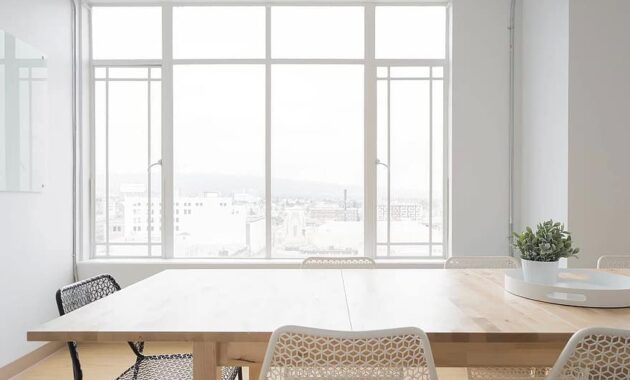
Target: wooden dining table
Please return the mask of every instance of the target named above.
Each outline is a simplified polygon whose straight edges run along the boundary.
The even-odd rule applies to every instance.
[[[429,335],[436,366],[449,367],[493,366],[551,366],[571,335],[582,328],[592,325],[630,329],[630,308],[601,309],[564,306],[525,299],[506,292],[503,287],[504,270],[468,269],[181,269],[166,270],[75,311],[31,329],[27,334],[28,341],[122,342],[131,341],[192,341],[194,380],[217,379],[219,366],[246,366],[250,368],[250,379],[257,378],[271,332],[283,325],[300,325],[328,329],[356,331],[411,326],[419,327]],[[630,270],[616,270],[621,274],[630,276]]]

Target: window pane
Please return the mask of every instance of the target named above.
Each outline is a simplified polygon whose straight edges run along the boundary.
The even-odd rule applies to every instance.
[[[430,78],[430,67],[402,66],[400,67],[391,67],[390,76],[393,78]]]
[[[208,6],[206,7],[174,7],[173,12],[173,50],[174,58],[182,59],[189,58],[265,58],[265,8],[249,6]]]
[[[161,43],[161,7],[94,7],[92,11],[92,33],[93,59],[160,59],[162,54]]]
[[[442,80],[434,80],[432,84],[433,111],[432,112],[433,123],[432,127],[433,149],[433,158],[432,163],[433,167],[432,190],[432,241],[441,243],[443,240],[444,228],[443,230],[444,214],[443,202],[444,196],[444,150],[443,146],[444,140],[444,84]],[[436,254],[435,246],[433,254]]]
[[[375,11],[375,49],[376,58],[409,59],[413,58],[420,59],[444,59],[446,42],[446,8],[442,6],[378,6]]]
[[[377,240],[381,243],[425,243],[429,242],[430,162],[431,153],[430,148],[431,141],[430,128],[430,82],[422,80],[395,80],[388,83],[383,79],[377,86],[378,96],[378,138],[377,142],[378,158],[389,166],[378,168]],[[394,248],[392,245],[390,255],[394,256]],[[402,250],[397,246],[396,251]]]
[[[277,65],[272,68],[272,169],[272,226],[273,256],[278,257],[303,257],[315,255],[362,255],[363,248],[363,67],[359,65]]]
[[[110,242],[148,242],[147,219],[148,215],[147,204],[148,130],[148,96],[147,81],[125,81],[123,82],[109,82],[109,110],[108,114],[109,130],[109,195],[110,209],[109,220]],[[146,246],[137,246],[139,254],[147,254]],[[131,246],[123,251],[129,252]]]
[[[175,256],[182,257],[224,256],[229,257],[260,257],[265,253],[265,121],[265,68],[261,65],[183,65],[174,67],[174,130],[175,206],[174,210],[175,240]]]
[[[149,68],[145,67],[110,67],[108,70],[109,79],[148,79]]]
[[[429,245],[395,245],[391,246],[388,253],[387,247],[383,245],[379,245],[377,248],[377,257],[425,257],[432,256],[429,249]],[[434,247],[433,250],[433,256],[441,256],[441,249]]]
[[[364,12],[362,7],[323,7],[305,6],[295,7],[280,6],[272,8],[271,45],[273,58],[364,58],[364,33],[363,18]]]
[[[106,143],[107,139],[106,132],[106,82],[99,81],[94,84],[94,119],[95,123],[94,128],[94,139],[95,145],[94,149],[95,189],[95,217],[95,232],[95,243],[106,242],[107,233],[106,218],[107,214],[106,193]]]
[[[94,83],[95,129],[95,239],[99,245],[95,251],[99,255],[122,256],[146,256],[149,252],[148,241],[158,245],[152,245],[151,255],[160,254],[159,246],[161,237],[161,178],[160,167],[154,167],[149,175],[147,170],[149,163],[160,158],[160,141],[161,97],[159,81],[138,80],[110,80],[100,79]],[[143,67],[144,72],[148,74],[148,69]]]

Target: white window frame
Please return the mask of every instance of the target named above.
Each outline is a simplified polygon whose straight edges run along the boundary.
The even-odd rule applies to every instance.
[[[364,256],[381,259],[404,259],[441,260],[448,256],[449,248],[449,150],[450,144],[449,127],[450,59],[450,6],[448,1],[359,1],[353,2],[297,1],[277,2],[210,2],[178,3],[151,2],[133,3],[98,3],[97,7],[162,7],[162,59],[92,59],[92,42],[91,27],[89,28],[90,62],[89,88],[90,96],[90,243],[89,258],[135,258],[157,258],[174,259],[174,187],[173,144],[173,66],[180,64],[252,64],[265,65],[266,86],[265,91],[265,153],[266,259],[272,259],[271,192],[271,68],[273,64],[359,64],[364,66]],[[162,97],[161,144],[162,188],[162,211],[161,256],[96,256],[95,225],[95,162],[94,67],[161,67]],[[377,93],[377,77],[376,70],[377,66],[443,66],[443,98],[443,191],[442,243],[432,243],[432,227],[429,242],[407,243],[391,243],[387,245],[428,245],[430,254],[432,245],[443,246],[441,256],[377,256]],[[222,59],[173,59],[172,14],[173,8],[186,6],[264,6],[266,11],[266,43],[265,58],[247,59],[238,58]],[[360,59],[284,59],[271,57],[271,8],[282,6],[358,6],[364,8],[364,58]],[[375,59],[375,9],[379,6],[443,6],[447,9],[446,20],[445,59]],[[206,257],[210,260],[222,260],[218,257]],[[431,174],[430,187],[432,192],[433,184]],[[150,243],[134,243],[146,246]],[[89,15],[91,26],[91,7]]]

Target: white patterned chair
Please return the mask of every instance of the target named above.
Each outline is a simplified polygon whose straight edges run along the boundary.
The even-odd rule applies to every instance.
[[[583,329],[575,333],[569,341],[549,374],[548,380],[630,380],[630,330],[625,330],[595,327]]]
[[[460,256],[456,257],[451,257],[446,260],[444,266],[445,269],[513,269],[520,268],[520,261],[513,257],[507,256]]]
[[[437,377],[430,346],[427,336],[422,330],[412,327],[387,330],[355,332],[325,330],[294,326],[286,326],[278,329],[272,334],[263,363],[259,380],[297,380],[301,379],[372,380],[436,380]]]
[[[598,269],[630,269],[630,255],[606,255],[602,256],[598,259],[597,266]]]
[[[376,264],[372,258],[366,257],[309,257],[303,260],[302,264],[302,268],[321,269],[361,269],[374,268]]]
[[[544,379],[550,368],[528,367],[469,367],[468,370],[468,380],[521,380]],[[446,269],[515,269],[520,268],[520,262],[515,258],[508,256],[463,256],[459,257],[452,257],[446,260],[444,267]]]

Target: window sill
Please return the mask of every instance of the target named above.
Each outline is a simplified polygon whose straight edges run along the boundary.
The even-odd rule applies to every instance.
[[[97,266],[101,265],[108,266],[133,266],[137,265],[148,266],[155,266],[167,268],[238,268],[242,269],[249,268],[274,268],[283,269],[300,268],[302,259],[214,259],[210,258],[206,259],[179,259],[143,258],[108,258],[106,259],[91,259],[79,261],[77,266]],[[376,259],[376,268],[442,268],[445,260],[440,258],[435,259]]]
[[[278,259],[270,260],[260,259],[256,260],[214,259],[163,259],[159,258],[153,259],[125,259],[95,259],[80,261],[77,266],[79,279],[83,279],[105,273],[111,274],[117,280],[120,285],[124,287],[147,278],[164,270],[171,269],[258,269],[262,268],[273,269],[300,269],[302,260],[298,259]],[[377,268],[405,269],[434,268],[443,268],[444,259],[391,259],[387,260],[379,259],[376,264]]]

